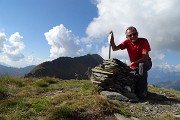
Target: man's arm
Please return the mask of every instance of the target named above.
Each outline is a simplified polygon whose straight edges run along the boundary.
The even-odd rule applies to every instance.
[[[112,31],[108,34],[113,34],[111,36],[110,43],[112,47],[112,50],[115,51],[120,49],[120,47],[116,46],[114,42],[114,36]]]
[[[142,58],[141,58],[138,60],[129,64],[128,66],[130,66],[138,64],[142,62],[148,61],[149,55],[148,51],[147,50],[143,50],[142,54]]]

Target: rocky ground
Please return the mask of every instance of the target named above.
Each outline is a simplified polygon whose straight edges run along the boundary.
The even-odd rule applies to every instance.
[[[140,100],[139,102],[135,103],[128,102],[124,102],[124,107],[128,108],[131,112],[131,113],[135,115],[140,116],[143,118],[150,118],[159,119],[163,118],[167,116],[170,116],[170,118],[175,118],[179,120],[180,118],[180,94],[178,94],[174,95],[174,94],[161,91],[156,92],[152,92],[152,91],[148,93],[148,98],[144,100]]]

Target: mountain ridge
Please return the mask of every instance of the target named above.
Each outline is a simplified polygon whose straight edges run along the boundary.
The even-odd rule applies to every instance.
[[[174,89],[175,90],[180,91],[180,80],[170,80],[168,81],[160,82],[156,84],[154,84],[158,87],[166,88],[170,89]]]
[[[88,54],[86,55],[72,58],[70,57],[60,57],[56,59],[51,61],[47,61],[42,63],[38,65],[31,71],[27,74],[26,73],[25,77],[46,77],[44,76],[53,77],[64,79],[88,79],[88,72],[89,68],[92,68],[102,63],[104,59],[99,55],[97,54]]]
[[[21,68],[17,68],[8,66],[0,65],[0,76],[24,76],[24,74],[26,74],[30,71],[36,66],[34,65],[32,65]]]
[[[163,82],[173,80],[180,80],[180,72],[174,71],[173,71],[170,69],[164,70],[161,68],[158,67],[155,67],[151,68],[148,72],[149,76],[148,74],[148,82],[151,84],[156,84],[160,82]]]

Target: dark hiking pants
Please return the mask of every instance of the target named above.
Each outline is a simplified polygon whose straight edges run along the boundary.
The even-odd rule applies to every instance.
[[[152,62],[151,61],[147,61],[145,62],[139,63],[139,68],[137,69],[138,75],[137,80],[135,86],[135,92],[138,98],[145,98],[147,95],[147,88],[148,84],[147,82],[148,74],[148,70],[150,70],[152,66]]]

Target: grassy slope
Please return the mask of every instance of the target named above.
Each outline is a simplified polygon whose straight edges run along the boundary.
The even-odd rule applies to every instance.
[[[111,119],[115,119],[113,115],[116,112],[128,117],[133,116],[140,118],[142,117],[131,113],[129,109],[126,107],[126,103],[119,101],[111,101],[99,95],[99,88],[91,83],[91,81],[85,80],[62,80],[54,78],[44,77],[46,78],[27,78],[5,77],[0,77],[0,120],[16,120],[37,119],[49,120],[70,119],[75,120],[82,119],[86,120]],[[165,89],[163,91],[171,95],[175,96],[179,96],[180,94],[179,92]],[[150,86],[150,91],[157,92],[163,89]],[[142,119],[152,119],[147,117]]]

